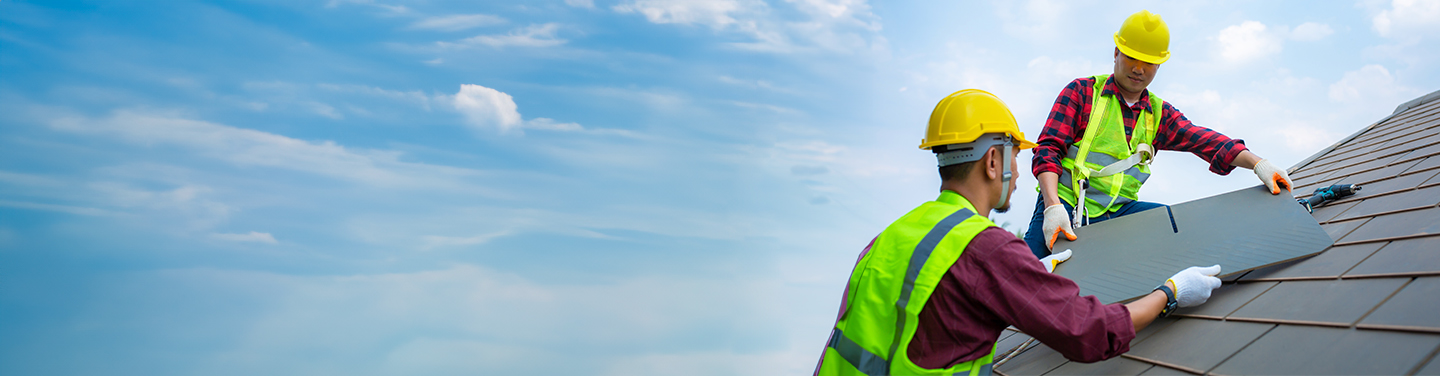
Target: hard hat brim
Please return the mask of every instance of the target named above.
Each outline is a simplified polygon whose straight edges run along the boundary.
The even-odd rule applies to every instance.
[[[1140,52],[1129,47],[1123,44],[1118,32],[1114,36],[1114,41],[1117,48],[1126,55],[1138,60],[1153,64],[1162,64],[1170,58],[1169,52],[1165,51],[1161,57]]]

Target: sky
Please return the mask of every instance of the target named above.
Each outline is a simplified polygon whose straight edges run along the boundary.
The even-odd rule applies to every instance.
[[[1171,57],[1149,87],[1197,123],[1242,140],[1259,155],[1285,168],[1383,118],[1402,103],[1440,89],[1440,1],[1137,1],[563,0],[484,2],[430,0],[38,1],[0,0],[0,374],[274,375],[675,374],[799,375],[811,372],[831,328],[849,270],[861,249],[890,222],[939,193],[933,155],[917,148],[932,108],[947,94],[970,87],[991,91],[1007,102],[1028,138],[1035,139],[1059,90],[1075,78],[1111,72],[1114,34],[1125,17],[1144,8],[1163,16],[1171,29]],[[1247,169],[1220,177],[1191,154],[1161,152],[1141,199],[1173,204],[1260,184]],[[1013,210],[991,218],[1013,232],[1027,227],[1036,192],[1027,152],[1022,152]]]

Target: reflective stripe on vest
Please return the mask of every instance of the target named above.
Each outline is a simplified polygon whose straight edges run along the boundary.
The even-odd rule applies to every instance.
[[[978,359],[943,369],[923,369],[909,361],[906,349],[918,328],[918,314],[942,277],[954,263],[974,236],[994,224],[986,218],[976,215],[970,203],[954,192],[944,191],[936,201],[928,202],[899,219],[878,236],[867,253],[863,255],[852,272],[844,304],[847,308],[837,322],[817,371],[817,375],[882,375],[895,374],[990,375],[994,350]]]
[[[1112,163],[1130,157],[1139,144],[1152,144],[1158,130],[1160,117],[1155,113],[1163,108],[1163,100],[1153,93],[1149,94],[1150,110],[1138,113],[1135,129],[1127,141],[1122,110],[1123,101],[1117,95],[1101,95],[1110,75],[1094,76],[1091,111],[1084,134],[1078,142],[1070,147],[1062,161],[1062,171],[1057,189],[1060,198],[1072,206],[1076,205],[1076,191],[1084,189],[1085,193],[1085,210],[1091,218],[1119,209],[1123,205],[1138,199],[1138,191],[1150,175],[1149,165],[1136,165],[1114,175],[1099,177],[1091,175]],[[1079,179],[1087,179],[1088,188],[1082,187]],[[1076,161],[1082,159],[1086,162],[1082,165],[1077,165]]]

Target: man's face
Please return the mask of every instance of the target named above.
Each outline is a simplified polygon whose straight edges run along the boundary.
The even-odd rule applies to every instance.
[[[1113,77],[1120,88],[1124,93],[1133,94],[1137,94],[1144,90],[1150,83],[1153,79],[1158,69],[1159,65],[1146,62],[1132,58],[1120,52],[1118,48],[1115,51],[1115,64]]]

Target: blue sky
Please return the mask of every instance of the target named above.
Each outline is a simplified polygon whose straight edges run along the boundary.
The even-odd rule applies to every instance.
[[[1257,153],[1287,167],[1390,113],[1396,105],[1440,88],[1440,1],[1290,2],[868,2],[864,0],[569,0],[492,2],[374,0],[165,2],[0,0],[0,373],[7,374],[730,374],[801,374],[809,372],[828,332],[850,266],[861,248],[890,221],[938,193],[933,156],[916,148],[934,103],[960,88],[984,88],[1005,99],[1032,140],[1060,88],[1072,79],[1110,71],[1113,33],[1125,16],[1144,8],[1163,15],[1172,30],[1172,57],[1150,87],[1198,123],[1245,140]],[[1213,176],[1198,158],[1174,152],[1161,154],[1142,198],[1171,204],[1256,185],[1249,171]],[[1033,205],[1034,177],[1024,173],[1012,212],[993,216],[1014,231],[1026,224]]]

